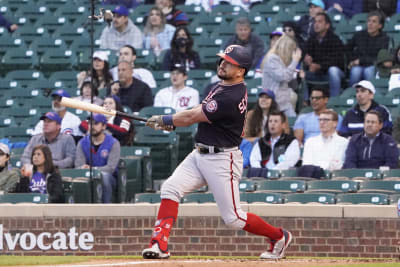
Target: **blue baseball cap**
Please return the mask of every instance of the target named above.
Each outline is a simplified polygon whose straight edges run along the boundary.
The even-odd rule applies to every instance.
[[[117,14],[120,15],[125,16],[129,16],[129,11],[125,6],[121,5],[117,6],[116,6],[112,12]]]
[[[59,89],[57,90],[51,94],[51,96],[55,96],[66,97],[70,97],[70,94],[64,90],[63,89]]]
[[[55,121],[59,124],[61,124],[62,120],[62,118],[57,114],[59,113],[53,112],[47,112],[47,113],[42,116],[41,116],[40,120],[45,120],[43,119],[47,118],[51,120]]]
[[[104,115],[100,114],[93,114],[93,119],[96,123],[100,123],[98,122],[105,124],[107,123],[107,119]],[[90,117],[89,118],[90,120]]]
[[[323,1],[321,0],[311,0],[310,2],[309,0],[309,5],[312,5],[320,7],[323,9],[325,9],[325,5]]]
[[[284,34],[282,32],[278,31],[274,31],[270,33],[269,37],[271,38],[275,36],[281,36]]]
[[[273,91],[266,89],[261,91],[260,91],[258,95],[259,97],[263,95],[266,95],[272,99],[275,100],[275,95]]]

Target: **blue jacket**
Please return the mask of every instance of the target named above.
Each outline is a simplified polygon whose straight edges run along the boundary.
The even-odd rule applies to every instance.
[[[349,18],[351,18],[354,14],[361,13],[363,12],[362,7],[363,9],[363,0],[324,0],[325,4],[325,9],[327,10],[331,7],[336,3],[338,3],[342,8],[343,9],[343,13]]]
[[[398,168],[398,161],[399,153],[397,147],[396,141],[389,135],[381,132],[376,138],[371,145],[368,138],[366,137],[364,132],[353,135],[346,150],[345,163],[344,161],[343,169],[350,168],[372,168],[377,169],[381,166],[388,166],[391,168]]]
[[[363,112],[360,108],[358,103],[354,107],[347,111],[339,130],[339,134],[344,137],[348,137],[354,134],[362,132],[364,128],[364,117],[366,112]],[[382,131],[387,134],[391,135],[393,126],[391,115],[389,111],[386,106],[378,104],[373,99],[370,108],[366,111],[375,110],[381,113],[383,121],[383,126]]]

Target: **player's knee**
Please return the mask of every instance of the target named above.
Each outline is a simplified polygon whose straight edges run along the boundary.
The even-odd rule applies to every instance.
[[[162,199],[165,198],[173,200],[177,202],[180,202],[181,197],[180,197],[179,193],[176,189],[176,187],[167,182],[169,181],[167,179],[162,185],[160,190],[161,194],[162,195],[160,195]]]
[[[230,221],[224,220],[225,223],[228,228],[235,229],[240,230],[238,229],[243,229],[245,225],[245,222],[241,220],[237,219],[233,220]]]

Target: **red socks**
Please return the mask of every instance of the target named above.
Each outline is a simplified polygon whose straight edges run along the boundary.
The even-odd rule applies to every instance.
[[[162,199],[161,202],[159,210],[157,220],[168,217],[173,217],[175,222],[177,216],[179,203],[175,201],[168,199]]]
[[[251,213],[247,213],[247,219],[246,224],[243,230],[257,235],[261,235],[269,238],[272,240],[277,240],[281,238],[283,234],[282,230],[271,225],[262,220],[259,216],[256,215]]]

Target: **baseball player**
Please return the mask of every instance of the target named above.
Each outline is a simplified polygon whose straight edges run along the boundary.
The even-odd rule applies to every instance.
[[[217,55],[221,58],[218,65],[217,74],[221,82],[216,84],[202,103],[192,109],[179,112],[173,115],[153,116],[147,121],[146,125],[155,129],[170,130],[174,127],[187,126],[199,122],[195,148],[176,169],[173,173],[163,184],[161,190],[161,202],[149,248],[143,249],[142,256],[147,259],[167,259],[170,255],[168,248],[168,240],[171,229],[177,217],[180,199],[186,194],[207,184],[213,194],[221,215],[226,225],[235,229],[241,229],[254,234],[270,238],[271,245],[269,250],[261,254],[262,259],[278,259],[282,258],[292,239],[291,232],[270,225],[254,214],[244,212],[240,207],[238,184],[242,174],[242,155],[238,147],[241,142],[247,107],[247,92],[244,82],[244,77],[251,65],[251,55],[244,47],[237,45],[231,45],[226,48],[224,52]]]

